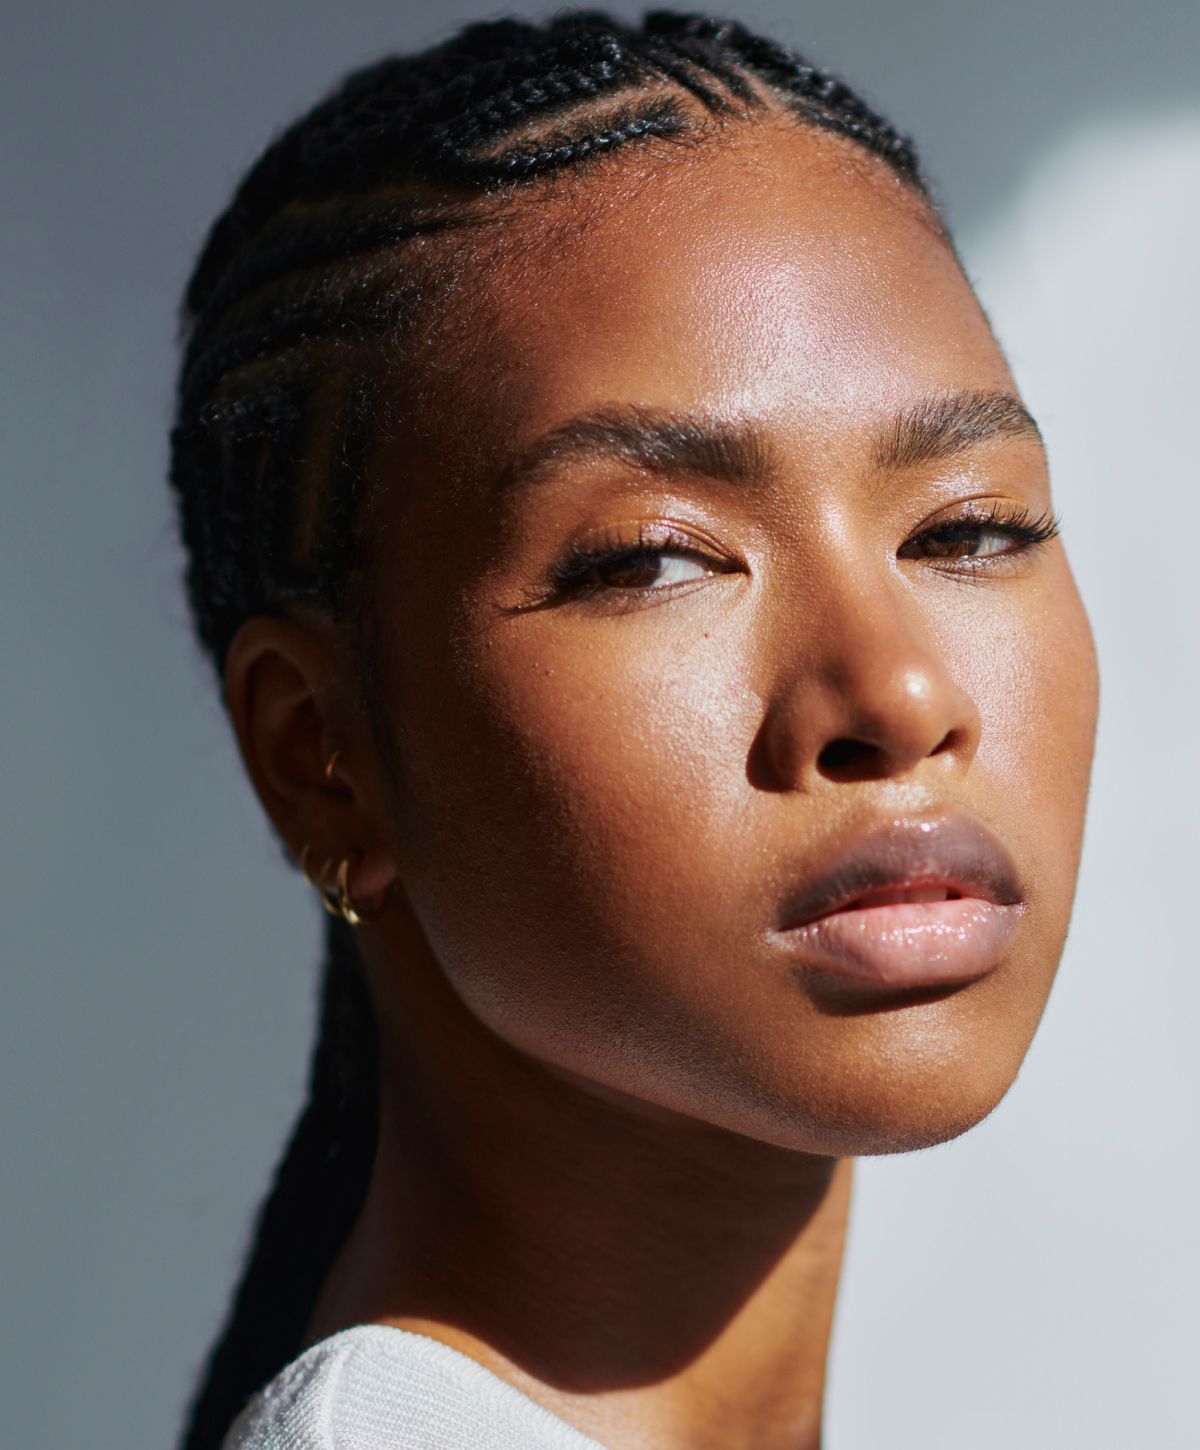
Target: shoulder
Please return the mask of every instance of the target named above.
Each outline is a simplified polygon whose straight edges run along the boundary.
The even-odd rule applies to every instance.
[[[483,1450],[602,1450],[598,1443],[571,1427],[471,1358],[428,1336],[377,1324],[347,1329],[311,1347],[256,1394],[231,1427],[222,1450]]]

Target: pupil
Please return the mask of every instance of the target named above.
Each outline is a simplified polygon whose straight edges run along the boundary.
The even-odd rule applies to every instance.
[[[956,553],[973,553],[977,550],[979,542],[977,528],[973,526],[946,527],[939,531],[932,541],[935,553],[940,556],[949,556]]]
[[[604,582],[612,587],[623,588],[641,587],[651,582],[659,572],[660,558],[656,555],[631,556],[611,561],[601,567],[600,572]]]

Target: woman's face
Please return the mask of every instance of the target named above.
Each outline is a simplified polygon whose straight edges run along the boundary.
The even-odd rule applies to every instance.
[[[899,1150],[948,1138],[986,1115],[1011,1084],[1043,1010],[1068,925],[1092,746],[1097,685],[1089,630],[1059,541],[1031,541],[1051,505],[1044,453],[974,296],[919,203],[882,167],[838,139],[764,122],[697,151],[622,162],[521,204],[507,226],[508,245],[467,272],[472,306],[452,305],[431,353],[417,424],[378,452],[383,497],[371,538],[380,715],[390,732],[397,868],[410,905],[456,995],[485,1027],[565,1080],[647,1112],[666,1109],[793,1149],[836,1154]]]

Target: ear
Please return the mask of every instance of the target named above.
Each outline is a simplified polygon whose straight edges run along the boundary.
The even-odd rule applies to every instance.
[[[333,863],[324,883],[331,886],[338,863],[349,857],[349,889],[352,899],[362,902],[388,889],[396,875],[390,830],[384,804],[388,799],[369,721],[358,707],[336,630],[324,620],[310,623],[258,615],[242,624],[229,647],[225,668],[225,694],[246,768],[265,810],[297,863],[306,844],[309,848],[308,871],[315,880],[327,860]]]

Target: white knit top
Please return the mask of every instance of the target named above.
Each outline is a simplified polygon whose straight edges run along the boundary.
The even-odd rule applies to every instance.
[[[428,1336],[388,1326],[362,1325],[339,1332],[310,1347],[254,1396],[230,1429],[221,1450],[604,1450],[599,1445],[466,1355]]]

